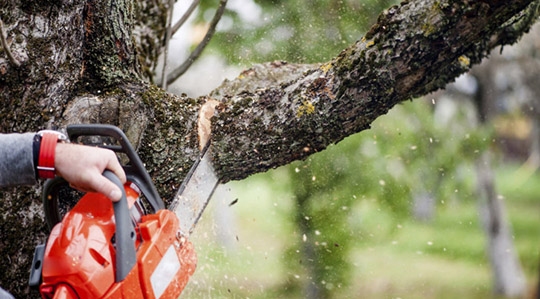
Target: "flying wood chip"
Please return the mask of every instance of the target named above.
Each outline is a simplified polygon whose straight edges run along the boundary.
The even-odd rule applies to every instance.
[[[230,202],[228,206],[230,207],[231,206],[237,203],[238,202],[238,198],[234,199],[231,203]]]

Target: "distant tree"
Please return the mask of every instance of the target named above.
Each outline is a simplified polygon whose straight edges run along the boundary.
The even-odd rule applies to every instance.
[[[111,123],[122,128],[137,148],[163,197],[170,199],[199,153],[200,140],[205,122],[198,122],[201,106],[210,109],[214,164],[222,181],[235,180],[307,157],[352,134],[369,128],[371,122],[397,104],[441,88],[484,58],[495,46],[515,43],[535,20],[538,2],[530,0],[500,1],[406,1],[385,11],[366,34],[329,61],[316,65],[301,65],[278,62],[269,63],[246,70],[235,80],[226,82],[211,93],[215,102],[209,102],[209,96],[196,99],[170,94],[148,82],[163,47],[170,1],[132,1],[126,0],[84,1],[41,1],[26,0],[0,2],[0,27],[2,48],[0,59],[1,132],[34,131],[45,128],[62,128],[71,123]],[[6,262],[0,266],[0,285],[8,288],[18,297],[29,297],[26,282],[34,244],[44,241],[46,234],[36,188],[17,188],[1,193],[0,208],[3,219],[0,225],[0,248]],[[212,114],[212,103],[218,103]]]

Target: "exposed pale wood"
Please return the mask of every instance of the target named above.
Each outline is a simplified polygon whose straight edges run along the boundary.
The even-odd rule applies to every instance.
[[[255,66],[215,90],[211,96],[220,102],[212,119],[212,134],[216,167],[223,181],[238,179],[304,158],[350,135],[368,128],[373,120],[398,103],[440,88],[486,56],[494,46],[514,43],[530,27],[529,9],[538,2],[530,0],[498,1],[460,1],[418,0],[405,2],[387,10],[363,39],[346,49],[332,61],[316,66],[299,65],[277,62]],[[84,121],[118,124],[135,143],[162,196],[169,200],[199,152],[197,118],[205,99],[194,99],[169,94],[144,80],[150,77],[161,49],[166,23],[166,0],[154,1],[43,1],[2,1],[0,8],[6,38],[13,40],[9,52],[21,65],[16,66],[0,51],[0,127],[3,132],[38,130],[44,128],[62,128],[68,123]],[[45,232],[35,189],[23,188],[0,193],[0,211],[4,218],[0,224],[0,250],[7,259],[0,267],[0,285],[7,287],[18,297],[27,297],[26,282],[33,246],[44,239]]]

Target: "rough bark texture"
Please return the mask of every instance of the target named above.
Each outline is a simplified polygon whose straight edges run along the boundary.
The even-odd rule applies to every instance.
[[[316,66],[300,66],[279,62],[262,65],[246,71],[233,82],[227,82],[212,94],[221,101],[212,123],[215,164],[223,181],[238,179],[305,157],[368,127],[372,121],[398,103],[440,88],[481,60],[495,45],[512,43],[529,28],[531,18],[527,18],[532,0],[498,1],[461,1],[419,0],[405,2],[387,10],[364,38],[344,51],[332,61]],[[170,95],[143,80],[150,77],[162,44],[168,1],[65,0],[61,1],[1,0],[0,5],[1,28],[6,39],[0,52],[0,127],[3,132],[33,131],[45,128],[62,128],[69,123],[90,122],[113,123],[123,128],[140,152],[164,199],[170,198],[198,153],[196,120],[199,108],[206,100]],[[18,298],[29,297],[26,282],[33,246],[43,241],[45,233],[38,198],[40,189],[20,188],[1,192],[0,209],[3,218],[0,224],[0,251],[6,262],[0,265],[0,285],[9,288]]]
[[[307,69],[288,66],[284,63],[273,63],[246,71],[233,82],[227,82],[228,94],[221,97],[223,104],[213,123],[214,144],[218,169],[225,179],[241,179],[250,174],[288,163],[293,159],[301,159],[349,135],[369,128],[371,122],[399,102],[423,95],[443,87],[485,57],[496,44],[517,38],[511,29],[515,24],[509,21],[515,15],[525,10],[531,1],[513,2],[511,7],[504,1],[487,2],[477,1],[409,1],[388,9],[363,39],[344,51],[335,59],[320,66]],[[273,83],[283,67],[291,71],[284,80]],[[250,82],[246,89],[241,82]],[[252,84],[254,79],[261,84]]]

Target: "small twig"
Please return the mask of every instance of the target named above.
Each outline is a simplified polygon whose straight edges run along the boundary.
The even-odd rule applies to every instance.
[[[201,42],[196,48],[184,62],[184,63],[167,75],[166,79],[168,84],[171,84],[187,71],[187,70],[200,55],[204,49],[208,44],[212,37],[215,32],[216,27],[224,12],[228,0],[220,0],[220,5],[217,10],[211,22],[208,30],[205,36]]]
[[[176,22],[172,28],[172,35],[174,35],[181,27],[187,20],[191,15],[200,2],[200,0],[193,0],[193,1],[190,6],[183,15],[178,22]]]
[[[162,89],[167,90],[167,80],[163,79],[166,75],[166,71],[168,55],[169,43],[172,35],[171,30],[172,19],[173,15],[174,5],[175,1],[173,0],[169,0],[169,7],[167,25],[166,37],[165,42],[163,60],[162,76]]]
[[[4,28],[3,27],[3,23],[1,19],[0,20],[0,40],[2,47],[6,53],[6,54],[8,58],[11,63],[18,67],[20,66],[20,62],[15,58],[11,52],[10,48],[8,44],[7,39],[5,36]]]

